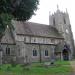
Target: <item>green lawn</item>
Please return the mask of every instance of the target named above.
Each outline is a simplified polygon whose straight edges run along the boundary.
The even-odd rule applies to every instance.
[[[70,66],[69,61],[57,61],[59,62],[55,62],[55,66],[50,66],[46,67],[45,68],[44,63],[39,64],[41,63],[34,63],[30,66],[28,66],[24,68],[19,65],[15,66],[17,67],[13,67],[10,65],[2,65],[0,68],[0,75],[68,75],[72,73],[72,68]]]

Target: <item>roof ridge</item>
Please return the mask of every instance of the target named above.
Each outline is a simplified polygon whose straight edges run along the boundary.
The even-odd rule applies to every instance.
[[[17,30],[16,33],[18,34],[22,34],[26,35],[26,34],[30,35],[34,35],[37,36],[35,35],[39,36],[52,37],[57,37],[58,38],[62,36],[58,34],[60,33],[58,33],[56,28],[50,25],[42,24],[32,22],[18,21],[16,21],[21,23],[18,25],[18,22],[16,26]]]
[[[45,25],[49,26],[49,24],[42,24],[42,23],[30,22],[29,21],[26,23],[29,23],[41,25]]]

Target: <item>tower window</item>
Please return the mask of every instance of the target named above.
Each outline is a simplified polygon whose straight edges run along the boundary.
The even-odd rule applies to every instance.
[[[33,56],[37,56],[37,50],[33,50]]]
[[[48,56],[48,50],[45,50],[45,56]]]
[[[10,48],[6,48],[6,54],[9,55],[10,55]]]
[[[66,21],[64,17],[63,21],[64,19],[64,24],[66,24]]]
[[[55,25],[55,18],[53,18],[53,25]]]
[[[24,39],[24,42],[26,42],[26,36]]]

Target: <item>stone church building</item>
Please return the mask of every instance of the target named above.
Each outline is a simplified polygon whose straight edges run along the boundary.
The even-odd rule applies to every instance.
[[[17,63],[35,62],[51,61],[52,59],[57,60],[70,60],[74,58],[74,42],[72,33],[71,28],[69,17],[68,13],[66,12],[61,12],[58,8],[57,11],[53,14],[49,15],[49,25],[42,24],[30,22],[16,21],[12,20],[12,25],[14,26],[14,30],[10,30],[10,29],[8,26],[7,28],[1,42],[1,48],[2,50],[0,52],[0,63],[11,63],[12,61],[12,60]]]

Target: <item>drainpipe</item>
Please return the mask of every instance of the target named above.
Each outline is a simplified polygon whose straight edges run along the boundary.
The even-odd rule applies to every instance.
[[[41,56],[42,58],[41,54],[41,50],[40,45],[39,43],[39,59],[41,60],[39,60],[41,64],[42,61]]]

